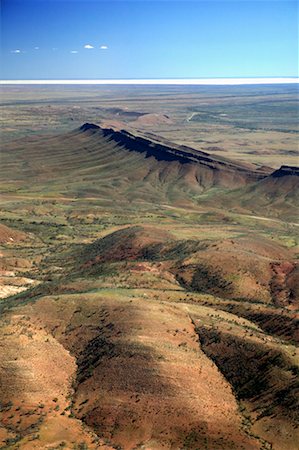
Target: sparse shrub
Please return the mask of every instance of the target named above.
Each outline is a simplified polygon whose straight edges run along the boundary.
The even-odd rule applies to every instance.
[[[88,448],[87,444],[83,441],[83,442],[76,444],[75,444],[73,448],[75,449],[73,450],[88,450]]]

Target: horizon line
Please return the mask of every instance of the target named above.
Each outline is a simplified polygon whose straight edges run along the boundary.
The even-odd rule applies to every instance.
[[[234,85],[257,84],[299,84],[299,77],[248,77],[240,78],[242,77],[230,78],[226,77],[224,78],[184,78],[152,79],[151,78],[145,79],[82,79],[78,80],[74,79],[59,79],[17,80],[0,80],[0,85],[50,85],[48,84],[55,85],[63,84],[76,85]]]

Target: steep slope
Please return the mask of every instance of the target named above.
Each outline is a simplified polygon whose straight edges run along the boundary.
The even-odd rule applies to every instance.
[[[86,124],[65,135],[32,138],[7,144],[0,170],[5,194],[2,200],[4,224],[1,247],[5,263],[17,262],[19,271],[23,270],[19,261],[28,262],[28,271],[38,282],[26,291],[0,301],[0,421],[0,447],[16,450],[63,448],[70,450],[86,449],[205,450],[296,450],[298,438],[297,394],[298,340],[298,261],[296,257],[296,224],[288,223],[285,218],[295,214],[294,203],[297,177],[295,168],[276,171],[231,161],[161,140],[154,136],[142,136]],[[282,218],[264,218],[268,213]]]
[[[237,208],[239,206],[252,212],[253,211],[264,216],[274,216],[294,222],[298,223],[299,209],[298,203],[299,187],[299,167],[282,166],[281,168],[273,172],[269,175],[258,181],[242,188],[235,192],[230,192],[229,195],[224,195],[220,202],[232,208]]]
[[[154,265],[163,264],[182,286],[198,292],[215,295],[230,299],[237,299],[287,307],[293,309],[299,307],[297,294],[298,284],[298,263],[293,260],[292,252],[268,239],[260,237],[241,237],[213,242],[206,240],[199,241],[193,240],[178,240],[172,233],[158,230],[153,227],[136,226],[122,229],[108,235],[81,249],[76,259],[76,267],[81,260],[81,270],[85,273],[101,273],[108,264],[118,264],[131,261],[150,262]]]
[[[111,199],[125,198],[126,201],[134,199],[163,202],[193,196],[211,187],[235,188],[263,178],[270,170],[262,170],[252,165],[238,163],[214,157],[206,153],[194,150],[190,148],[148,139],[122,131],[115,131],[111,129],[104,129],[92,124],[85,124],[81,127],[69,133],[46,138],[34,137],[7,144],[2,156],[1,178],[7,189],[18,188],[25,192],[38,190],[53,195],[57,193],[62,195],[88,197],[96,196]]]
[[[270,168],[234,161],[166,141],[152,135],[145,137],[122,130],[106,129],[93,124],[86,123],[76,130],[60,135],[45,137],[33,137],[8,143],[1,156],[0,181],[4,192],[27,196],[37,194],[44,198],[69,198],[96,199],[111,208],[122,208],[124,204],[131,206],[137,202],[138,206],[146,208],[150,205],[189,205],[193,204],[267,217],[287,218],[291,222],[296,222],[299,212],[296,200],[299,193],[298,168],[285,166],[273,172]]]
[[[267,299],[269,306],[251,298],[235,299],[233,293],[225,298],[208,294],[206,289],[188,290],[188,280],[181,286],[178,282],[184,273],[182,266],[194,269],[211,253],[218,251],[218,266],[223,253],[223,266],[232,266],[241,251],[245,275],[258,276],[252,259],[264,261],[268,268],[272,262],[284,261],[291,256],[288,250],[266,239],[251,243],[250,238],[238,237],[233,243],[227,240],[215,244],[209,240],[180,240],[170,231],[161,230],[157,227],[137,225],[120,229],[90,243],[74,248],[63,261],[64,271],[59,277],[2,304],[0,373],[3,385],[2,406],[3,442],[11,442],[25,449],[54,445],[74,449],[76,442],[85,442],[88,448],[155,449],[190,449],[226,450],[259,449],[292,450],[296,448],[296,351],[292,345],[297,338],[295,314]],[[275,314],[280,316],[288,326],[289,335],[280,333],[275,324]],[[223,276],[230,276],[232,272],[224,272]],[[206,273],[200,279],[205,283]]]
[[[25,428],[32,424],[36,434],[36,445],[41,447],[49,436],[57,446],[64,440],[70,445],[78,437],[86,442],[91,440],[86,430],[84,435],[77,418],[89,425],[103,441],[115,448],[131,449],[135,448],[158,449],[186,448],[191,449],[204,447],[216,449],[259,449],[259,440],[250,436],[242,429],[242,419],[229,384],[200,349],[195,331],[186,311],[161,302],[146,302],[138,296],[111,294],[103,292],[99,294],[69,295],[42,298],[32,304],[14,310],[13,315],[6,316],[7,324],[3,331],[4,343],[14,349],[10,341],[15,337],[5,337],[6,333],[22,328],[20,348],[18,361],[12,362],[10,355],[1,355],[1,367],[10,373],[11,381],[9,394],[10,404],[3,398],[6,407],[2,413],[2,419],[7,427],[16,431],[24,443],[32,431]],[[46,432],[53,422],[58,424],[60,412],[64,413],[61,422],[70,428],[74,427],[77,435],[69,436],[67,429],[54,439],[50,430]],[[46,366],[42,356],[42,351],[47,349],[51,356]],[[70,384],[76,361],[77,366],[76,377],[72,388]],[[10,413],[17,415],[21,411],[21,423],[17,423]],[[55,367],[54,375],[50,377],[49,366]],[[103,448],[92,444],[89,448]],[[42,412],[42,421],[37,421]]]
[[[297,198],[297,194],[299,189],[299,168],[297,167],[282,166],[281,168],[275,171],[260,181],[251,189],[252,195],[257,197],[257,200],[264,196],[265,200],[272,200],[276,203],[285,203],[286,208],[290,203],[295,203]],[[250,192],[250,189],[247,190]]]

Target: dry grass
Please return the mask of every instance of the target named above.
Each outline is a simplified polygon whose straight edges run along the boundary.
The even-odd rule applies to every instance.
[[[2,258],[1,280],[7,295],[22,290],[18,294],[1,300],[0,334],[1,418],[0,436],[2,448],[12,449],[138,449],[234,449],[295,450],[297,445],[295,403],[298,356],[298,260],[293,179],[274,183],[270,177],[248,186],[248,177],[258,174],[250,162],[292,163],[295,138],[290,121],[283,131],[278,127],[279,118],[273,113],[270,129],[241,127],[230,119],[225,123],[219,116],[228,107],[232,115],[247,103],[260,105],[267,99],[285,102],[286,114],[290,114],[289,101],[295,96],[291,88],[249,88],[232,89],[156,88],[142,89],[56,88],[44,88],[33,91],[28,88],[12,88],[4,93],[2,101],[8,120],[3,131],[2,191],[0,241]],[[168,156],[179,149],[165,142],[165,138],[219,155],[211,161],[213,167],[201,169],[194,162],[165,161],[165,152],[156,159],[145,152],[161,149],[154,132],[163,137]],[[88,121],[120,124],[154,141],[142,153],[117,134],[70,131]],[[244,159],[244,163],[220,161],[231,154]],[[205,113],[204,120],[187,120],[193,112]],[[203,154],[192,150],[191,159]],[[170,120],[156,120],[166,114]],[[247,127],[253,125],[249,113]]]

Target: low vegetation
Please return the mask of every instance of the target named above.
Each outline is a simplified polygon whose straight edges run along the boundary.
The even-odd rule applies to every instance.
[[[0,448],[13,450],[68,449],[122,449],[295,450],[298,442],[298,244],[295,196],[298,191],[298,171],[285,168],[276,171],[247,162],[237,162],[205,152],[209,146],[217,146],[217,136],[224,126],[232,134],[243,124],[238,139],[247,139],[245,133],[265,133],[265,142],[283,133],[286,140],[296,130],[280,127],[277,116],[268,124],[257,124],[253,119],[257,110],[265,111],[266,106],[252,103],[247,123],[234,117],[242,111],[245,91],[234,108],[228,105],[229,98],[219,96],[217,104],[199,107],[196,93],[190,105],[166,114],[156,106],[154,96],[147,102],[148,112],[141,108],[143,97],[137,88],[133,107],[127,111],[115,93],[111,105],[86,107],[86,98],[91,92],[83,87],[76,101],[82,101],[83,112],[68,106],[69,116],[60,126],[60,134],[41,136],[66,108],[63,98],[49,108],[45,99],[30,107],[24,125],[39,111],[36,133],[29,134],[22,128],[7,135],[7,144],[3,152],[0,245],[3,258],[1,265],[0,377],[3,389],[0,398]],[[197,113],[186,124],[188,146],[180,147],[182,137],[174,133],[175,144],[169,142],[170,131],[193,112]],[[81,124],[87,110],[89,119],[118,120],[129,126],[127,133],[116,127]],[[216,135],[208,134],[200,152],[189,147],[197,127],[199,141],[213,121]],[[10,103],[6,110],[24,114],[25,105]],[[148,131],[161,131],[159,138]],[[283,96],[292,96],[285,86]],[[163,114],[161,123],[154,114]]]

